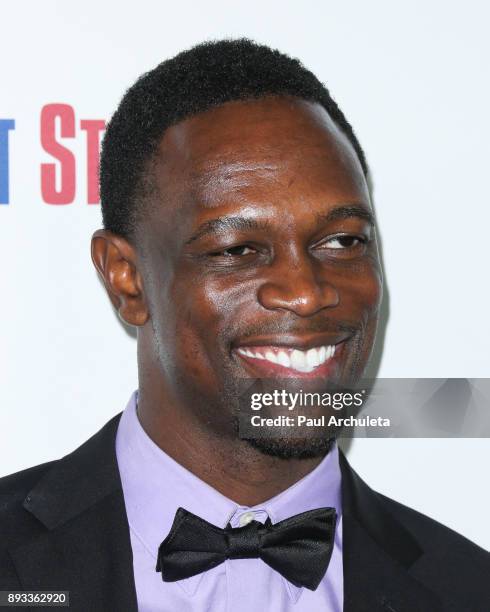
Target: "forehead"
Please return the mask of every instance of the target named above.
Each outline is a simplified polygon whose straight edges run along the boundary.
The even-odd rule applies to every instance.
[[[318,216],[326,215],[338,205],[357,204],[370,209],[370,199],[362,167],[352,145],[320,105],[302,100],[281,97],[242,102],[230,102],[187,119],[169,128],[162,137],[152,169],[153,179],[156,186],[151,204],[141,224],[141,239],[150,246],[165,244],[168,252],[177,252],[199,226],[213,219],[238,215],[266,222],[271,227],[287,227],[302,231],[315,224]]]
[[[192,189],[201,191],[254,188],[271,180],[298,180],[302,177],[323,185],[328,184],[341,190],[352,186],[364,187],[364,177],[360,163],[350,142],[320,105],[295,98],[280,97],[227,103],[183,121],[167,129],[159,145],[156,168],[157,181],[166,192]]]

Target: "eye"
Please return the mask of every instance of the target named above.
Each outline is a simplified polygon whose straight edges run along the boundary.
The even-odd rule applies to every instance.
[[[342,249],[353,248],[366,243],[366,239],[358,236],[350,235],[340,235],[330,238],[320,246],[332,249]]]
[[[370,238],[364,235],[354,234],[338,234],[327,237],[314,247],[318,254],[322,254],[330,258],[343,259],[348,259],[361,257],[365,254]]]
[[[234,257],[238,256],[238,257],[247,255],[252,254],[256,252],[256,250],[248,245],[237,245],[239,246],[230,247],[218,252],[214,252],[209,255],[213,256]]]

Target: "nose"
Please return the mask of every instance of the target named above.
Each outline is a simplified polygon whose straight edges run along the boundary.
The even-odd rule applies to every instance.
[[[258,293],[259,303],[268,310],[281,309],[290,311],[301,317],[308,317],[325,308],[333,308],[339,304],[339,294],[337,289],[326,277],[326,271],[320,262],[316,262],[305,256],[299,261],[273,266],[268,270],[273,273],[260,287]]]

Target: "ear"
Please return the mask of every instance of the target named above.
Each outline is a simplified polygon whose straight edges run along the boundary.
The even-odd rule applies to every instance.
[[[134,326],[142,326],[149,320],[149,313],[144,294],[142,279],[136,265],[137,260],[135,250],[129,242],[122,237],[105,230],[98,230],[92,235],[91,250],[92,260],[105,286],[107,292],[112,303],[125,323]]]

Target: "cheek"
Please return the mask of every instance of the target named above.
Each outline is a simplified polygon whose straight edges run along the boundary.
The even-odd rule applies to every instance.
[[[175,349],[175,361],[180,369],[185,368],[187,372],[197,377],[209,377],[209,370],[215,370],[223,348],[220,344],[220,339],[226,326],[226,322],[230,314],[230,302],[222,291],[218,291],[214,285],[201,278],[183,283],[176,283],[172,290],[172,300],[175,305],[175,312],[173,330]]]
[[[366,326],[370,320],[376,319],[382,299],[383,291],[383,287],[381,274],[377,265],[370,265],[356,271],[340,281],[338,286],[340,294],[340,305],[345,309],[345,313],[354,320],[362,321]]]
[[[340,305],[342,309],[342,317],[351,322],[359,328],[355,343],[352,347],[352,352],[346,363],[349,375],[356,379],[362,376],[372,352],[377,331],[379,315],[379,309],[381,304],[383,291],[382,279],[378,266],[372,266],[367,269],[365,268],[357,274],[351,276],[349,281],[342,285]]]
[[[376,268],[369,274],[367,274],[361,287],[363,301],[365,305],[365,309],[376,315],[381,304],[383,292],[383,284],[381,275],[378,269]]]

